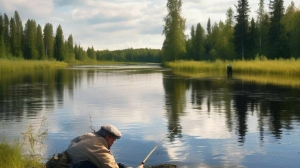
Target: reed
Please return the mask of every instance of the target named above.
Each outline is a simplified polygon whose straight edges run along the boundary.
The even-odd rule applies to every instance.
[[[278,60],[259,60],[237,61],[222,61],[218,60],[214,62],[198,61],[184,61],[168,62],[163,65],[170,68],[174,71],[177,72],[200,73],[210,73],[215,72],[222,73],[226,73],[227,64],[231,64],[234,74],[262,74],[273,75],[271,74],[277,75],[300,76],[300,60],[291,59],[287,60],[280,59]]]
[[[36,159],[33,159],[26,157],[23,156],[21,150],[22,152],[22,145],[18,142],[16,141],[12,143],[12,144],[5,140],[1,140],[3,141],[0,144],[0,168],[29,168],[27,167],[34,168],[43,168],[45,167],[43,163]]]
[[[0,168],[45,168],[45,164],[41,162],[42,157],[41,156],[41,155],[37,153],[44,147],[44,143],[42,142],[46,139],[47,131],[46,118],[44,117],[41,122],[40,126],[37,130],[35,129],[30,125],[27,130],[26,132],[22,133],[22,135],[23,141],[16,140],[12,141],[8,141],[5,137],[5,133],[2,137],[0,134],[1,139],[0,146]]]
[[[29,60],[10,60],[0,59],[0,73],[5,72],[11,72],[29,70],[33,70],[50,69],[65,68],[69,65],[68,64],[64,62],[54,61],[47,61]]]

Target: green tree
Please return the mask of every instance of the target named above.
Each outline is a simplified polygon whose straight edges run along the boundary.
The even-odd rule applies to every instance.
[[[282,23],[285,25],[289,40],[289,42],[288,43],[291,56],[294,57],[299,58],[300,56],[300,49],[299,51],[300,43],[300,28],[299,30],[300,22],[300,10],[296,8],[294,2],[291,2],[286,11],[286,13],[282,20]]]
[[[271,17],[270,19],[271,21],[269,31],[269,57],[272,58],[287,58],[289,55],[288,47],[287,42],[288,44],[287,33],[285,27],[282,22],[281,22],[284,15],[284,11],[283,0],[273,0],[275,1],[270,1],[270,13]]]
[[[207,58],[208,56],[208,60],[215,60],[217,57],[216,46],[218,39],[220,35],[219,34],[220,30],[219,32],[219,27],[217,23],[213,23],[215,24],[212,26],[211,32],[208,37],[207,37],[210,43],[210,44],[211,50],[210,48]]]
[[[16,56],[16,47],[17,43],[16,42],[16,26],[14,18],[11,18],[10,20],[10,24],[9,28],[10,27],[9,35],[10,39],[9,37],[10,43],[10,49],[12,56]]]
[[[248,52],[245,52],[247,44],[248,32],[247,34],[249,20],[248,19],[250,10],[249,5],[247,0],[238,0],[238,5],[236,6],[237,12],[237,16],[235,16],[236,20],[236,24],[234,28],[234,39],[235,49],[238,54],[242,56],[241,57],[243,60],[245,56],[246,55],[244,54]]]
[[[223,33],[224,35],[223,41],[224,47],[224,52],[223,50],[224,57],[221,57],[225,60],[232,60],[236,58],[236,55],[234,51],[235,47],[234,49],[233,37],[234,38],[233,34],[234,32],[233,24],[234,26],[234,12],[231,7],[227,10],[226,15],[226,21]]]
[[[181,11],[182,1],[180,0],[168,0],[167,5],[168,13],[166,17],[164,19],[165,23],[163,31],[164,36],[165,34],[165,39],[163,43],[162,49],[163,53],[163,61],[172,61],[177,60],[182,56],[185,54],[186,50],[185,45],[185,41],[186,41],[184,32],[185,30],[185,20],[181,15]]]
[[[46,59],[53,59],[54,57],[53,58],[54,48],[54,40],[53,31],[53,27],[51,23],[46,23],[43,31],[44,35],[43,33],[44,37],[43,35],[44,41],[44,47],[45,53],[44,51]]]
[[[27,59],[38,59],[37,43],[36,39],[37,33],[37,29],[36,22],[33,20],[28,19],[25,25],[24,34],[24,40],[23,38],[24,44],[24,49],[23,54],[24,52],[24,58]]]
[[[44,45],[43,38],[42,29],[40,25],[38,23],[37,30],[37,37],[36,35],[37,39],[37,45],[38,59],[42,60],[43,58],[44,60]]]
[[[9,19],[7,15],[5,13],[4,15],[4,42],[5,46],[6,56],[7,57],[11,55],[10,45],[10,41],[9,26]]]
[[[24,57],[23,56],[22,49],[23,30],[23,27],[22,20],[21,20],[19,15],[17,11],[16,10],[14,14],[15,28],[16,32],[15,33],[15,46],[14,48],[15,52],[14,50],[15,56],[16,56],[20,58]]]
[[[207,24],[207,34],[209,35],[211,32],[211,21],[209,17]]]
[[[227,9],[229,10],[226,11],[226,25],[230,26],[231,28],[234,24],[234,12],[231,7]]]
[[[259,9],[257,11],[258,16],[257,18],[258,22],[258,26],[259,34],[258,32],[259,36],[258,34],[259,38],[259,56],[263,55],[262,54],[262,43],[263,37],[262,39],[263,33],[263,28],[262,24],[263,26],[263,21],[265,13],[264,6],[264,0],[260,0],[259,5]]]
[[[87,55],[90,59],[94,60],[96,58],[96,54],[93,47],[91,48],[88,47],[87,51]]]
[[[4,20],[2,15],[0,13],[0,58],[4,58],[6,57],[5,53],[6,55],[6,51],[5,48],[6,50],[4,39]]]
[[[84,52],[84,49],[79,45],[75,45],[74,52],[75,52],[75,56],[76,60],[83,61],[87,59],[87,55],[85,50]]]
[[[210,52],[212,48],[212,44],[211,37],[212,30],[211,21],[209,17],[207,24],[207,33],[205,41],[205,56],[208,61],[211,57]]]
[[[61,25],[60,24],[57,28],[56,33],[54,47],[54,58],[57,60],[61,61],[65,59],[64,41],[64,37],[63,32]]]
[[[205,51],[205,43],[204,43],[205,41],[204,30],[200,23],[198,23],[196,28],[195,39],[195,43],[193,44],[195,47],[195,60],[203,60],[205,59],[204,55]]]
[[[256,54],[260,52],[257,49],[259,45],[258,44],[258,30],[256,26],[256,24],[253,18],[252,17],[250,24],[248,38],[248,43],[247,41],[248,47],[247,46],[248,50],[248,53],[250,54],[246,54],[247,57],[245,58],[250,59],[254,59]]]
[[[66,50],[67,52],[68,57],[67,55],[68,58],[68,61],[72,61],[75,60],[74,46],[73,42],[73,38],[72,34],[70,35],[69,36],[67,42],[67,46],[66,48],[68,49]]]
[[[196,40],[195,29],[193,25],[192,24],[190,35],[191,36],[190,39],[188,39],[186,43],[188,44],[186,44],[187,46],[186,45],[187,55],[188,53],[187,59],[194,59],[194,61],[196,57],[195,52],[196,54],[195,45],[195,38]]]

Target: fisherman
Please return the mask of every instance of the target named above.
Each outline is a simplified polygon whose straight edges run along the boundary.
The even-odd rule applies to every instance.
[[[101,126],[100,130],[96,132],[84,134],[75,138],[71,141],[69,146],[66,151],[66,153],[72,166],[70,168],[126,168],[126,166],[120,163],[117,163],[113,155],[111,154],[110,149],[116,140],[116,139],[120,139],[122,135],[120,131],[114,126],[109,124]]]

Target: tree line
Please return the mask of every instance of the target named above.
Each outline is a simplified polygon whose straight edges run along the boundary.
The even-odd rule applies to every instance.
[[[209,17],[206,26],[206,31],[200,23],[191,27],[191,31],[189,35],[184,35],[185,27],[185,20],[181,15],[182,0],[168,0],[167,4],[168,14],[164,19],[165,23],[163,33],[165,37],[162,49],[163,57],[163,61],[172,61],[180,59],[189,60],[217,60],[215,59],[228,60],[245,59],[247,60],[265,57],[269,59],[275,59],[282,58],[286,59],[293,58],[300,58],[300,32],[299,28],[300,22],[300,11],[293,2],[285,9],[283,5],[283,0],[271,0],[269,3],[269,12],[265,12],[265,4],[264,0],[260,0],[258,5],[257,14],[257,19],[249,18],[250,8],[247,0],[238,0],[236,7],[236,14],[231,7],[226,12],[226,18],[225,22],[221,21],[217,23],[212,24]]]
[[[97,51],[92,47],[88,47],[86,51],[82,46],[73,43],[74,42],[72,34],[65,40],[62,28],[60,24],[56,29],[55,35],[53,25],[50,23],[46,23],[43,29],[41,25],[37,24],[35,20],[28,19],[23,28],[22,21],[17,11],[15,11],[14,16],[10,18],[4,13],[4,15],[0,15],[0,59],[12,59],[17,58],[17,59],[40,60],[54,60],[70,62],[91,60],[112,61],[121,61],[144,62],[161,62],[161,50],[144,48],[138,49],[130,49],[110,51],[109,50]]]
[[[224,60],[251,59],[267,57],[268,59],[289,58],[300,58],[300,29],[298,28],[300,24],[300,9],[296,7],[293,2],[285,9],[283,5],[283,0],[271,0],[268,5],[269,11],[265,11],[265,4],[264,0],[260,0],[258,5],[257,14],[257,19],[249,18],[250,8],[247,0],[237,0],[236,12],[230,7],[226,12],[226,20],[212,24],[210,18],[208,18],[206,29],[199,23],[191,27],[190,34],[185,35],[185,24],[186,20],[181,15],[182,0],[168,0],[167,3],[168,14],[164,18],[165,24],[163,28],[163,32],[165,39],[162,45],[162,49],[150,49],[146,48],[136,49],[128,49],[111,51],[107,50],[96,50],[92,47],[88,47],[86,51],[82,46],[74,43],[72,33],[65,41],[62,26],[58,26],[54,35],[53,27],[51,23],[46,23],[43,28],[33,20],[28,19],[24,27],[17,11],[15,11],[14,16],[9,19],[6,14],[0,16],[0,58],[13,58],[43,60],[56,60],[69,62],[90,60],[111,61],[154,62],[161,62],[179,60],[214,60],[219,59]]]

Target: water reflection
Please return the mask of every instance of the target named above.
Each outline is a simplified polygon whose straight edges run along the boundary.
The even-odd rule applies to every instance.
[[[224,76],[210,76],[199,78],[193,78],[177,76],[166,70],[156,67],[141,69],[133,67],[112,68],[83,66],[75,68],[51,71],[20,72],[12,74],[1,74],[0,81],[0,120],[6,123],[5,131],[17,136],[30,124],[38,126],[40,120],[45,116],[49,120],[48,148],[42,152],[46,155],[63,150],[71,139],[78,134],[91,131],[89,127],[91,125],[97,130],[102,123],[110,123],[119,127],[124,134],[124,138],[116,143],[113,152],[118,160],[129,165],[138,165],[157,143],[170,131],[175,127],[178,127],[171,136],[157,150],[148,160],[148,164],[157,164],[167,162],[175,163],[183,167],[209,167],[213,166],[222,167],[236,167],[240,166],[251,167],[272,167],[274,161],[283,158],[281,166],[286,165],[293,167],[292,161],[298,157],[300,121],[299,109],[300,105],[300,93],[298,87],[286,87],[267,84],[258,84]],[[258,159],[264,157],[265,160],[252,163],[251,159]],[[285,154],[290,155],[289,158],[284,158]]]

